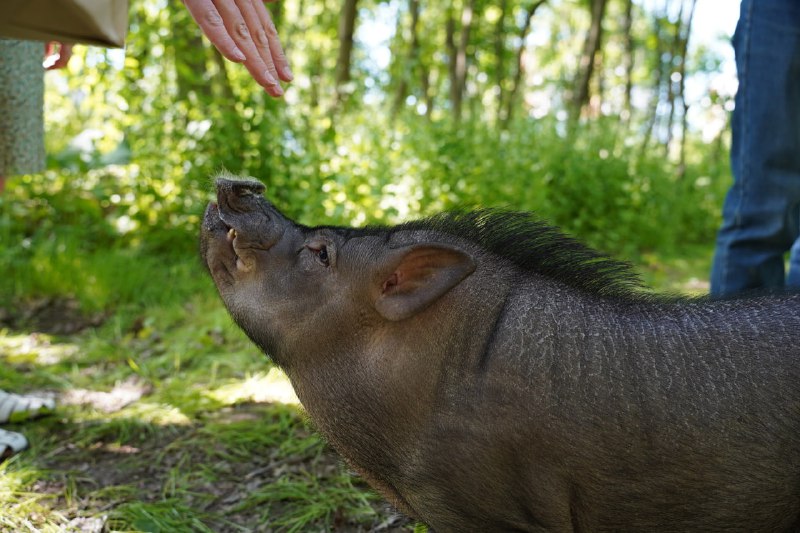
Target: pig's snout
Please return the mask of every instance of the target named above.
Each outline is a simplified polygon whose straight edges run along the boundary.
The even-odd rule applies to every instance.
[[[248,272],[256,268],[256,260],[260,253],[269,250],[281,239],[287,227],[286,219],[263,197],[265,186],[258,181],[221,177],[216,180],[217,204],[209,206],[206,213],[206,227],[214,231],[219,238],[217,242],[221,248],[230,249],[238,271]],[[208,220],[215,218],[219,221]]]
[[[252,215],[259,213],[270,218],[265,208],[267,203],[263,196],[265,186],[260,182],[253,180],[242,180],[223,178],[216,179],[217,199],[219,205],[220,217],[229,226],[236,226],[232,217]]]
[[[249,211],[263,198],[262,195],[266,189],[262,183],[254,180],[235,180],[224,178],[220,178],[216,180],[217,190],[217,199],[221,205],[229,206],[238,211]]]
[[[261,196],[265,190],[265,186],[260,182],[253,180],[239,180],[223,178],[216,179],[216,186],[218,197],[223,195],[227,197],[245,198],[255,196]]]

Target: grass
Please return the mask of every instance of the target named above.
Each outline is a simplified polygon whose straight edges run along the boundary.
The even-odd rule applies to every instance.
[[[0,531],[61,531],[83,527],[93,531],[252,531],[267,527],[278,531],[340,530],[368,530],[392,517],[385,505],[359,479],[354,477],[310,427],[284,376],[267,361],[231,323],[210,289],[185,303],[147,309],[145,315],[112,316],[102,327],[67,336],[0,331],[0,388],[17,391],[44,389],[63,393],[63,399],[53,416],[8,427],[23,432],[32,444],[29,450],[0,465]]]
[[[309,425],[286,378],[233,326],[196,258],[131,257],[131,250],[107,250],[83,255],[79,261],[66,256],[44,269],[19,269],[4,273],[17,281],[13,289],[5,291],[6,317],[14,326],[0,330],[0,389],[18,392],[48,390],[61,396],[53,416],[6,427],[23,432],[32,444],[29,450],[0,465],[0,531],[250,531],[367,530],[391,520],[392,513],[374,493],[352,475]],[[97,312],[102,314],[103,325],[88,328]],[[103,305],[83,303],[98,298]],[[66,330],[69,334],[45,333]]]
[[[146,254],[133,248],[91,247],[73,227],[62,234],[32,236],[24,250],[15,249],[0,266],[0,389],[18,392],[48,390],[61,396],[54,415],[6,428],[23,432],[31,443],[30,449],[0,464],[0,531],[140,531],[144,532],[337,531],[425,531],[424,527],[399,517],[355,475],[315,433],[283,375],[231,323],[189,244],[167,256]],[[690,249],[677,258],[643,254],[637,261],[646,282],[662,290],[702,293],[709,260],[708,249]],[[8,223],[0,231],[11,242],[24,241]]]
[[[636,261],[638,271],[642,273],[642,278],[645,284],[661,292],[692,295],[697,296],[707,294],[709,289],[708,278],[710,274],[713,248],[711,244],[707,246],[686,246],[681,252],[668,255],[649,253],[642,254]]]

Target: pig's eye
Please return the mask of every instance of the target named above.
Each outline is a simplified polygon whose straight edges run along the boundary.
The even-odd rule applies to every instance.
[[[329,266],[330,262],[328,251],[326,246],[322,245],[318,248],[311,248],[316,254],[319,261],[325,266]]]
[[[317,241],[313,241],[304,245],[304,246],[320,264],[326,267],[330,267],[331,257],[327,245]]]
[[[329,258],[327,249],[324,245],[319,249],[318,254],[318,258],[325,266],[329,266]]]

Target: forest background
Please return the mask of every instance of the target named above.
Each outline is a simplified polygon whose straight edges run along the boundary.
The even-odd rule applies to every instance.
[[[262,179],[270,199],[288,215],[307,225],[393,223],[455,207],[494,206],[535,212],[589,244],[634,264],[656,289],[703,292],[724,194],[729,184],[729,117],[735,90],[725,35],[705,36],[694,26],[697,0],[282,0],[270,6],[296,78],[279,101],[268,97],[240,66],[228,62],[203,38],[180,1],[133,0],[126,51],[79,47],[67,71],[47,74],[46,106],[48,167],[46,174],[12,178],[0,206],[0,390],[45,390],[60,397],[55,416],[13,427],[28,434],[32,449],[0,465],[0,527],[10,530],[98,531],[401,530],[415,527],[389,510],[338,462],[305,421],[282,375],[230,324],[196,255],[199,220],[212,191],[212,176],[222,169]]]

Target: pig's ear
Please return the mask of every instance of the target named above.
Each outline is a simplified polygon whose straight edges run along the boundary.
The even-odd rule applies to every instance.
[[[396,321],[405,319],[423,310],[474,271],[476,266],[471,256],[456,247],[438,244],[413,245],[393,251],[387,259],[377,280],[379,284],[374,308],[386,319]]]

